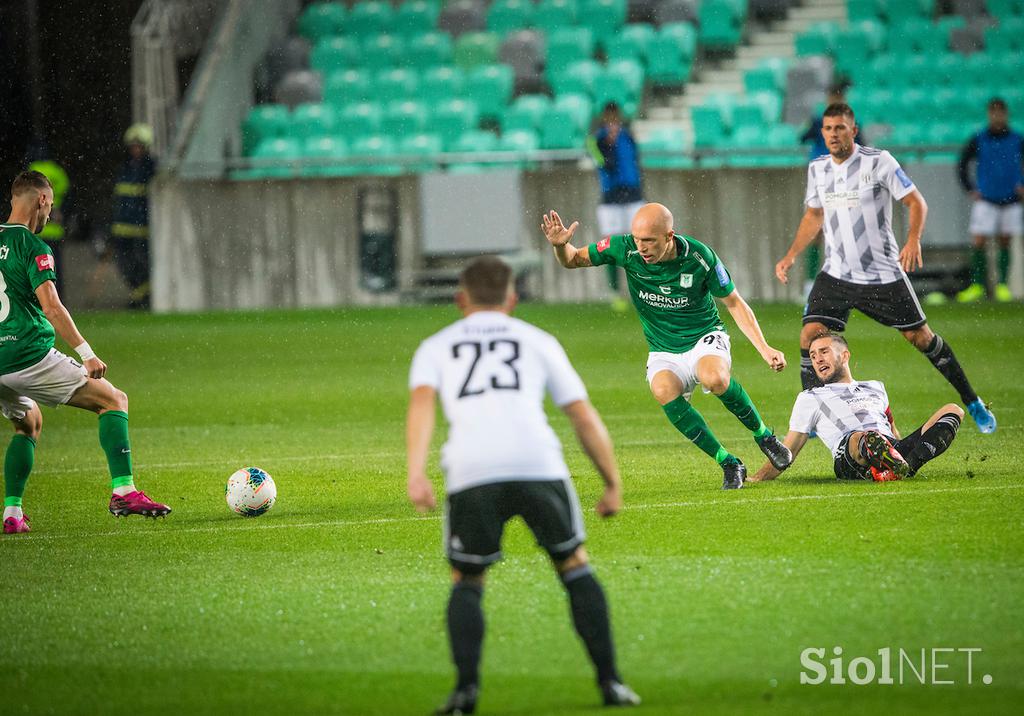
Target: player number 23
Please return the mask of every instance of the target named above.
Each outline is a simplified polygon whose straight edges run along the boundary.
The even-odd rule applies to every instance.
[[[453,357],[457,359],[464,355],[472,355],[472,360],[468,372],[457,397],[462,398],[483,394],[488,387],[495,390],[519,390],[520,386],[519,374],[516,362],[521,355],[518,341],[507,339],[496,339],[486,343],[467,341],[454,344],[452,348]],[[479,362],[485,352],[490,353],[498,353],[503,367],[493,366],[494,370],[487,381],[480,387],[474,389],[473,385]]]

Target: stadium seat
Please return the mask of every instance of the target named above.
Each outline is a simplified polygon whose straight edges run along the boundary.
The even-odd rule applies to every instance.
[[[351,144],[350,156],[361,158],[371,158],[376,161],[360,163],[357,168],[359,174],[383,175],[398,175],[402,173],[402,165],[394,163],[387,163],[386,158],[396,154],[396,147],[392,138],[381,134],[375,134],[357,138]]]
[[[321,38],[314,47],[310,56],[310,66],[326,76],[335,71],[357,66],[360,61],[360,49],[357,43],[347,37],[334,36]]]
[[[986,0],[987,9],[989,14],[993,16],[1001,19],[1014,16],[1019,17],[1024,16],[1024,0]]]
[[[382,133],[395,138],[409,136],[423,131],[427,114],[425,106],[422,102],[413,100],[403,100],[388,105],[383,117],[381,127]]]
[[[729,0],[703,0],[700,6],[699,15],[700,22],[699,33],[700,42],[705,48],[713,50],[724,50],[733,48],[740,42],[742,31],[742,23],[741,14],[737,5]]]
[[[439,135],[446,147],[451,146],[466,130],[478,128],[479,120],[479,110],[475,102],[471,100],[454,98],[441,102],[434,109],[428,123],[429,131],[434,132]]]
[[[455,38],[467,32],[478,32],[486,29],[486,16],[482,6],[473,0],[456,0],[456,2],[449,2],[442,9],[437,22],[438,29],[445,31]]]
[[[345,26],[346,34],[353,37],[362,38],[372,35],[388,32],[394,19],[394,10],[390,3],[383,0],[366,0],[355,4],[349,13]]]
[[[491,65],[497,62],[498,58],[499,40],[496,34],[488,32],[469,32],[459,36],[455,43],[454,54],[454,61],[456,65],[467,71],[480,66]]]
[[[364,42],[362,60],[363,66],[370,70],[381,70],[394,67],[401,67],[404,63],[406,40],[400,36],[387,33],[367,36]]]
[[[988,28],[984,33],[986,52],[998,54],[1014,53],[1024,51],[1024,18],[1006,18],[997,26]]]
[[[935,0],[888,0],[885,4],[885,14],[890,24],[897,25],[906,19],[915,18],[930,18],[934,12],[935,4]]]
[[[536,30],[518,30],[506,36],[499,50],[499,60],[513,69],[515,76],[517,93],[529,93],[538,91],[543,83],[542,72],[545,61],[545,42],[543,33]]]
[[[698,35],[696,29],[692,25],[685,23],[672,23],[661,26],[658,32],[661,37],[672,38],[677,44],[682,52],[684,57],[688,63],[695,57],[698,39]],[[653,59],[650,55],[654,53],[649,53],[649,59]]]
[[[603,69],[599,63],[593,60],[588,59],[575,62],[564,68],[556,67],[548,71],[548,81],[555,95],[559,95],[574,92],[592,95],[596,83],[603,73]]]
[[[498,137],[492,132],[477,130],[471,130],[466,132],[455,141],[449,151],[458,153],[471,155],[477,153],[498,151]],[[473,173],[485,170],[493,166],[491,162],[469,161],[459,161],[448,165],[448,171],[454,173]]]
[[[686,134],[680,127],[660,127],[651,131],[639,144],[641,163],[645,168],[654,169],[683,169],[693,167],[693,159],[686,154],[689,148]]]
[[[572,112],[567,109],[562,109],[555,106],[544,118],[544,123],[541,130],[541,146],[546,149],[557,149],[578,148],[583,145],[582,133],[577,129],[575,119]]]
[[[605,44],[605,53],[609,62],[625,59],[632,59],[646,64],[648,49],[656,34],[654,29],[650,24],[626,24],[621,30],[607,40]]]
[[[522,29],[530,27],[533,21],[534,5],[528,0],[495,0],[488,11],[487,16],[487,29],[501,36]]]
[[[564,68],[572,63],[592,58],[594,53],[594,44],[593,33],[589,28],[562,28],[550,30],[548,37],[546,72],[550,75],[551,71]]]
[[[552,108],[569,113],[576,132],[585,132],[589,126],[594,108],[592,101],[587,95],[579,93],[570,93],[557,96]]]
[[[596,43],[603,48],[609,39],[614,36],[626,21],[627,5],[625,0],[582,0],[579,9],[579,14],[577,20],[580,26],[589,28],[592,32]]]
[[[642,94],[644,84],[645,76],[644,66],[636,60],[628,59],[608,62],[606,69],[606,75],[612,75],[620,77],[625,81],[631,93],[634,100],[639,100]]]
[[[430,32],[436,25],[440,10],[439,3],[425,0],[408,0],[396,9],[391,25],[392,31],[414,41],[418,37],[425,33]]]
[[[339,2],[319,2],[308,5],[301,14],[298,21],[298,32],[314,43],[323,38],[343,34],[346,16],[346,7]]]
[[[331,104],[317,103],[308,103],[297,106],[293,111],[290,124],[288,128],[288,135],[301,139],[332,134],[335,128],[335,109]]]
[[[419,79],[414,71],[400,68],[394,68],[380,71],[376,76],[376,80],[372,89],[373,97],[384,105],[391,101],[410,98],[418,94],[419,84]]]
[[[539,129],[545,113],[551,109],[552,101],[545,95],[525,95],[519,97],[507,108],[502,117],[501,124],[503,132],[508,132],[518,130],[528,130],[534,132]]]
[[[410,39],[406,51],[406,57],[411,67],[429,67],[450,64],[453,58],[453,53],[451,37],[445,32],[428,32],[418,34]]]
[[[335,123],[335,130],[337,134],[348,139],[375,134],[380,131],[383,111],[380,105],[375,102],[362,101],[350,104],[341,108],[337,115]]]
[[[431,68],[425,71],[422,77],[420,95],[429,106],[433,106],[444,100],[453,98],[461,95],[465,84],[465,77],[463,71],[457,68],[449,66],[441,66]]]
[[[864,20],[870,20],[875,21],[880,19],[883,15],[883,3],[879,0],[847,0],[847,13],[849,22],[856,22]]]
[[[671,23],[682,23],[697,24],[699,17],[697,7],[699,3],[695,0],[662,0],[655,5],[654,17],[657,24],[661,26]]]
[[[759,63],[756,68],[744,74],[744,87],[748,93],[767,91],[779,93],[785,89],[785,81],[787,62],[784,58],[766,58]]]
[[[295,176],[297,172],[295,162],[301,159],[303,154],[301,144],[297,139],[290,137],[278,137],[261,141],[252,154],[252,158],[258,160],[279,160],[279,162],[290,161],[290,164],[280,163],[275,165],[265,166],[255,165],[243,178],[289,178]]]
[[[649,48],[647,71],[647,77],[655,86],[676,86],[681,85],[689,79],[692,69],[692,63],[685,55],[676,38],[659,33],[651,42]]]
[[[465,91],[465,96],[475,101],[479,109],[481,118],[499,121],[505,107],[511,98],[514,81],[514,77],[510,67],[498,64],[478,67],[467,76]]]
[[[938,27],[928,19],[920,17],[911,17],[892,27],[893,36],[899,39],[900,46],[918,53],[926,53],[944,51],[948,43],[948,32],[944,33],[940,32]]]
[[[835,23],[827,22],[820,22],[812,25],[803,33],[797,36],[795,45],[797,55],[801,56],[820,55],[830,54],[836,41],[839,29]]]
[[[288,107],[281,105],[266,104],[256,106],[251,109],[242,125],[243,153],[247,155],[255,149],[262,141],[285,136],[290,122],[290,112]]]
[[[728,133],[728,125],[719,107],[702,105],[691,108],[691,115],[694,131],[694,146],[698,148],[716,147],[724,144]]]
[[[421,163],[405,164],[406,171],[417,172],[431,171],[437,169],[436,157],[442,153],[444,148],[443,141],[439,135],[428,133],[419,133],[404,137],[400,140],[397,151],[400,155],[415,156],[422,156],[425,160]]]
[[[371,96],[371,75],[364,69],[350,69],[328,74],[324,89],[324,101],[339,107],[359,101],[369,100]]]
[[[309,161],[302,167],[302,174],[306,176],[326,177],[350,175],[358,171],[355,167],[342,163],[348,157],[348,146],[346,141],[340,137],[328,136],[315,136],[307,139],[303,146],[303,152],[306,158],[319,161]],[[332,159],[337,161],[326,161]]]
[[[536,132],[525,130],[514,130],[501,135],[497,149],[503,152],[514,152],[523,156],[540,148],[540,138]],[[521,169],[529,169],[533,167],[532,163],[522,156],[512,165]],[[508,163],[503,166],[510,166]]]
[[[323,80],[319,73],[308,70],[298,70],[287,73],[273,88],[273,101],[278,104],[284,104],[293,107],[303,103],[323,101]]]
[[[570,26],[576,24],[577,8],[577,0],[539,0],[536,6],[534,14],[534,26],[550,32],[556,29]]]
[[[599,110],[612,101],[618,105],[626,117],[634,116],[638,107],[637,96],[626,79],[622,75],[605,72],[595,84],[593,90],[594,104]]]

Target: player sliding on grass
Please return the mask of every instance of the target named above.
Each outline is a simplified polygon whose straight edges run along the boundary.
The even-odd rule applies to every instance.
[[[834,455],[834,473],[838,479],[888,481],[914,475],[923,465],[944,452],[956,436],[965,411],[955,404],[947,404],[934,413],[928,421],[910,435],[901,439],[895,426],[884,385],[878,381],[854,381],[849,370],[850,352],[845,338],[835,333],[828,333],[812,340],[809,352],[815,374],[824,385],[800,392],[793,408],[789,431],[784,441],[795,459],[811,434],[816,433]],[[750,480],[759,481],[775,479],[781,472],[767,462]]]
[[[605,705],[628,706],[640,701],[618,675],[605,595],[588,562],[581,510],[558,439],[547,422],[543,407],[545,391],[568,416],[583,447],[605,482],[605,490],[596,510],[603,518],[615,514],[622,507],[621,484],[610,438],[563,349],[551,335],[509,316],[516,303],[510,266],[496,257],[475,259],[462,274],[457,301],[464,318],[424,341],[414,356],[410,377],[411,396],[407,422],[408,496],[420,511],[435,508],[436,500],[426,470],[438,395],[451,427],[441,455],[448,498],[445,520],[445,546],[454,577],[447,615],[452,657],[458,672],[458,685],[438,714],[473,713],[477,700],[484,619],[481,603],[486,569],[501,558],[501,540],[505,522],[520,514],[541,546],[548,552],[568,594],[574,623],[594,665]]]
[[[56,276],[53,255],[45,243],[36,236],[47,223],[53,203],[53,189],[44,175],[33,170],[19,174],[12,184],[11,214],[6,224],[0,224],[0,412],[13,423],[15,434],[7,450],[4,463],[5,496],[3,518],[3,533],[18,533],[31,531],[22,509],[22,497],[33,465],[36,442],[42,428],[42,416],[37,402],[53,407],[64,404],[96,412],[99,416],[99,441],[107,457],[112,482],[111,513],[117,515],[138,514],[153,517],[169,514],[170,507],[154,502],[134,487],[128,432],[127,396],[103,378],[107,367],[92,351],[59,298],[54,283]],[[55,330],[68,345],[76,346],[82,365],[54,349]]]
[[[570,243],[579,222],[567,228],[554,210],[543,217],[542,229],[562,267],[579,268],[613,263],[625,269],[629,292],[638,314],[650,349],[646,374],[652,393],[675,428],[720,464],[724,473],[723,489],[741,488],[747,472],[741,460],[723,447],[689,399],[696,384],[714,395],[751,431],[762,452],[781,470],[792,460],[790,452],[767,427],[741,384],[731,376],[730,341],[712,296],[721,298],[739,327],[774,371],[781,371],[786,365],[784,354],[768,345],[752,310],[735,289],[729,273],[712,249],[688,236],[681,236],[673,232],[673,216],[664,205],[651,203],[641,208],[632,219],[632,234],[611,236],[580,250]]]

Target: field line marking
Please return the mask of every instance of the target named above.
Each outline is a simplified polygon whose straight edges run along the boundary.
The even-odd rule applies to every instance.
[[[0,544],[26,543],[64,539],[82,539],[94,537],[168,535],[191,533],[218,532],[225,534],[263,529],[305,529],[325,527],[346,527],[413,522],[431,522],[441,520],[440,514],[426,516],[390,517],[358,520],[330,520],[301,523],[251,522],[240,524],[236,527],[228,527],[222,524],[180,528],[182,529],[141,532],[110,531],[89,533],[37,534],[32,533],[13,539],[0,539]],[[624,511],[637,511],[718,505],[774,504],[807,500],[822,500],[869,497],[915,496],[931,494],[976,492],[1019,489],[1024,488],[1024,483],[1000,485],[986,485],[974,487],[889,491],[870,491],[781,496],[749,499],[720,499],[627,505]]]

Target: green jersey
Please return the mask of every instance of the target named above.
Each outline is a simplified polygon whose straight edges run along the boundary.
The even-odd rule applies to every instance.
[[[34,290],[45,281],[56,279],[54,260],[50,247],[23,224],[0,224],[0,375],[15,372],[38,363],[53,347],[55,334],[53,327],[45,316]]]
[[[650,351],[680,354],[690,350],[708,332],[725,330],[712,296],[725,297],[734,291],[734,285],[728,272],[712,249],[688,236],[675,236],[677,257],[669,261],[649,264],[642,259],[631,235],[613,235],[588,246],[589,257],[593,265],[612,264],[624,267],[630,295],[638,313]]]

